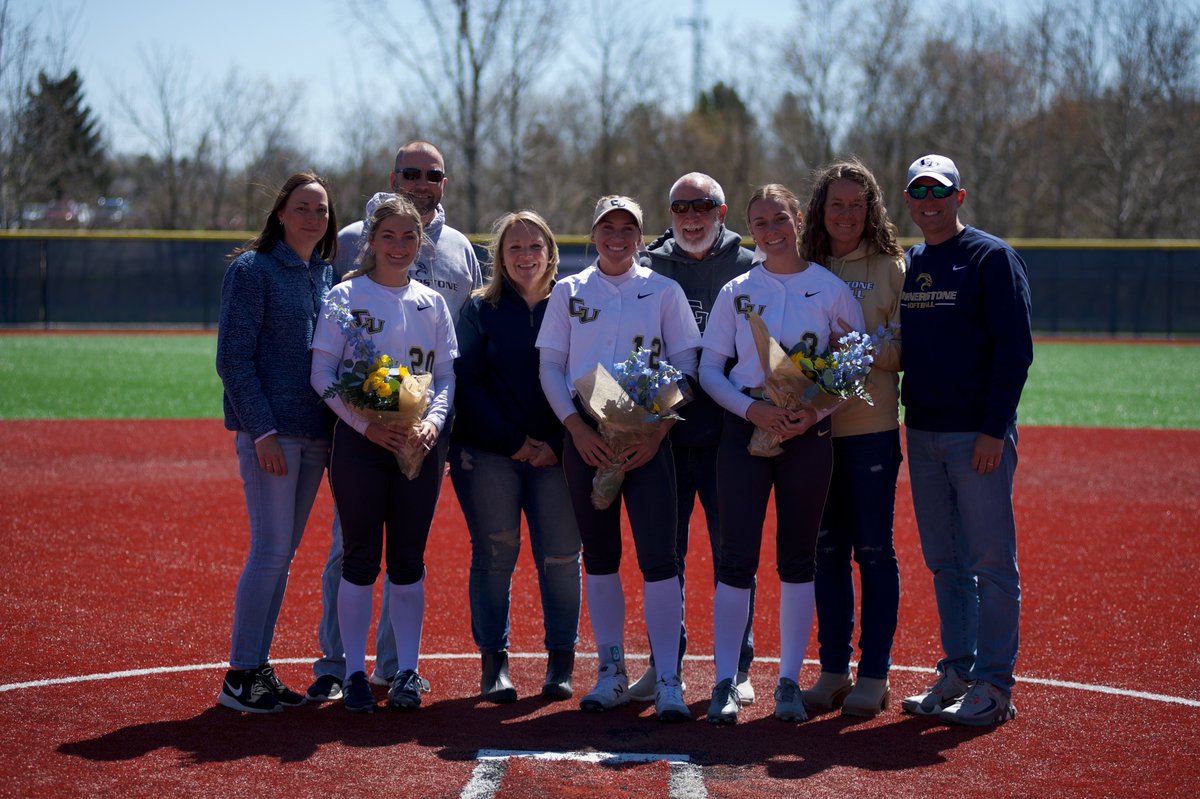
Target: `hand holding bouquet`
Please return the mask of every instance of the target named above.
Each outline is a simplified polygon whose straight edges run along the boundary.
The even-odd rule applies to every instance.
[[[410,480],[418,476],[426,451],[417,432],[428,407],[432,374],[412,375],[404,366],[396,366],[391,357],[378,351],[373,342],[353,320],[345,306],[333,306],[330,313],[352,344],[356,358],[343,361],[345,370],[336,382],[327,389],[322,398],[337,396],[352,410],[370,422],[404,434],[406,443],[394,453],[402,472]]]
[[[610,506],[623,483],[625,461],[619,457],[621,453],[646,441],[666,419],[681,419],[672,410],[687,401],[686,383],[682,388],[683,374],[663,360],[655,361],[647,350],[638,347],[625,362],[614,365],[612,373],[599,364],[590,373],[576,381],[576,389],[585,408],[599,423],[600,435],[614,456],[614,460],[598,469],[594,478],[591,500],[594,507],[601,510]]]
[[[765,377],[763,387],[766,398],[775,406],[788,411],[797,411],[806,408],[819,412],[830,411],[848,398],[857,397],[871,404],[872,400],[865,386],[875,350],[875,338],[852,330],[840,338],[838,349],[819,355],[812,355],[797,346],[790,356],[769,333],[760,315],[751,314],[750,323]],[[754,456],[770,457],[782,453],[780,436],[756,427],[747,449]]]

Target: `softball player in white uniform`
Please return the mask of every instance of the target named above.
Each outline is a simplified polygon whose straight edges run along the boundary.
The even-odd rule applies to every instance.
[[[800,260],[796,246],[800,219],[799,201],[781,185],[759,188],[749,203],[750,228],[764,262],[722,287],[706,326],[700,372],[702,387],[727,411],[718,456],[718,477],[722,548],[714,606],[714,640],[717,683],[708,716],[711,723],[735,722],[739,703],[735,681],[741,639],[747,620],[750,590],[757,570],[767,503],[774,488],[777,519],[777,567],[781,582],[780,617],[781,654],[775,716],[784,720],[803,720],[805,716],[797,682],[812,622],[815,545],[832,467],[830,421],[812,412],[789,413],[760,398],[764,375],[750,325],[751,314],[760,315],[770,333],[786,350],[800,343],[812,354],[822,353],[843,334],[843,323],[856,330],[863,327],[862,310],[845,283],[820,266]],[[769,458],[750,456],[746,447],[756,425],[784,437],[782,454]],[[723,369],[731,357],[736,362],[727,377]]]
[[[375,706],[365,672],[365,650],[372,613],[372,587],[377,576],[386,533],[386,560],[392,626],[396,637],[401,670],[392,684],[390,699],[395,707],[417,707],[428,685],[417,673],[424,606],[424,551],[437,500],[448,441],[442,429],[454,396],[453,360],[458,354],[454,327],[447,304],[439,293],[407,277],[422,241],[420,216],[409,200],[397,198],[380,204],[369,221],[371,248],[360,269],[329,291],[313,340],[312,385],[321,394],[340,376],[342,361],[358,359],[350,341],[330,312],[334,305],[346,306],[358,327],[367,332],[378,350],[415,374],[433,373],[433,397],[422,423],[412,432],[390,430],[353,413],[338,396],[325,400],[337,414],[329,472],[332,491],[343,526],[344,556],[338,598],[338,615],[346,656],[347,681],[343,699],[348,710],[371,713]],[[428,451],[417,478],[410,480],[401,473],[393,453],[413,439]]]
[[[682,602],[674,544],[675,529],[674,470],[666,435],[670,423],[663,423],[646,442],[620,453],[609,452],[589,416],[573,398],[575,381],[601,364],[610,370],[640,346],[694,378],[700,337],[694,317],[680,285],[636,263],[642,235],[642,213],[635,202],[625,197],[604,197],[596,208],[591,236],[598,253],[597,263],[554,286],[536,344],[540,351],[542,388],[569,433],[564,442],[564,468],[582,538],[588,607],[600,660],[598,685],[580,703],[583,710],[604,711],[630,701],[624,661],[624,599],[618,571],[621,557],[620,501],[601,511],[591,507],[591,484],[597,468],[616,457],[625,459],[625,477],[621,488],[644,581],[644,607],[651,648],[657,664],[677,664]],[[678,673],[662,669],[656,687],[656,714],[665,721],[690,719]]]

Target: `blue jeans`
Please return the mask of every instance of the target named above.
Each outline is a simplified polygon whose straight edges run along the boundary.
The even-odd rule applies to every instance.
[[[337,611],[337,598],[342,575],[343,543],[341,521],[335,505],[329,554],[322,575],[322,613],[318,630],[318,641],[323,655],[312,664],[315,677],[330,675],[345,680],[345,657]],[[395,637],[390,620],[390,592],[385,585],[382,595],[380,614],[377,626],[375,673],[390,679],[399,671],[399,665]],[[439,437],[437,451],[427,456],[442,458],[448,441],[448,433],[444,430]],[[434,500],[434,506],[440,493],[441,480],[438,480]]]
[[[907,428],[909,467],[914,508],[925,561],[933,576],[944,658],[938,662],[939,670],[951,666],[967,679],[988,681],[1005,691],[1011,690],[1019,640],[1020,592],[1015,523],[1012,504],[1013,479],[1017,465],[1017,428],[1013,424],[1006,432],[1001,464],[990,473],[982,476],[970,467],[977,436],[975,432],[930,432]]]
[[[720,530],[717,485],[717,444],[710,447],[690,447],[671,444],[676,474],[677,521],[676,545],[681,591],[684,587],[684,573],[690,535],[690,522],[697,495],[704,511],[713,563],[713,583],[715,587],[720,561]],[[754,657],[752,632],[756,594],[756,587],[751,587],[750,608],[739,657],[738,671],[748,672]],[[679,655],[681,665],[687,646],[686,626],[681,625]]]
[[[539,583],[544,627],[544,647],[549,651],[575,651],[581,603],[580,538],[561,464],[551,467],[538,468],[503,455],[467,446],[453,445],[450,452],[450,476],[465,517],[472,544],[469,592],[473,638],[482,653],[508,649],[510,598],[512,579],[519,555],[522,511],[528,523],[531,549]]]
[[[818,620],[819,655],[822,671],[847,674],[853,650],[851,642],[855,621],[855,595],[851,561],[857,562],[862,586],[859,677],[886,678],[890,668],[890,654],[897,624],[900,589],[899,573],[893,538],[894,505],[898,471],[902,458],[898,429],[873,433],[833,438],[834,466],[816,551],[815,597]]]
[[[260,467],[253,439],[247,432],[238,431],[234,437],[248,513],[250,530],[249,554],[236,589],[231,640],[230,666],[239,669],[253,669],[267,663],[277,621],[287,584],[290,565],[301,540],[306,523],[326,468],[330,447],[329,439],[288,436],[277,437],[287,465],[286,476],[272,476]]]

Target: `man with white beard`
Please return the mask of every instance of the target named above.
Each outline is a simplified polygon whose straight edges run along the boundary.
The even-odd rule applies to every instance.
[[[723,226],[727,210],[723,188],[712,177],[697,171],[680,176],[669,192],[671,228],[649,247],[646,266],[682,285],[702,334],[718,292],[727,282],[751,269],[753,253],[740,245],[741,236]],[[704,510],[713,558],[714,578],[720,551],[716,477],[716,456],[724,411],[696,383],[691,386],[695,398],[682,409],[684,418],[671,429],[670,436],[676,473],[677,517],[676,549],[681,586],[689,540],[689,524],[697,494]],[[750,612],[739,658],[737,681],[738,692],[745,705],[755,701],[748,673],[753,657],[752,620],[755,595],[752,591]],[[655,698],[656,670],[652,660],[649,669],[629,689],[632,700],[651,701]],[[679,656],[681,665],[687,642],[685,626],[681,626]]]

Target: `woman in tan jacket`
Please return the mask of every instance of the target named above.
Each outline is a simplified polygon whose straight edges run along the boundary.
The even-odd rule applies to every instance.
[[[801,241],[801,257],[820,264],[847,283],[863,308],[867,332],[885,331],[867,382],[873,406],[855,398],[831,417],[835,464],[817,544],[815,589],[821,674],[815,684],[801,695],[810,712],[829,712],[840,705],[844,714],[873,717],[889,704],[888,672],[899,603],[899,575],[893,540],[894,499],[901,456],[898,417],[898,393],[901,347],[899,324],[899,299],[904,280],[905,263],[893,223],[889,220],[875,176],[860,162],[854,159],[828,165],[816,175]],[[855,608],[851,559],[858,564],[862,588],[857,682],[850,677]]]

